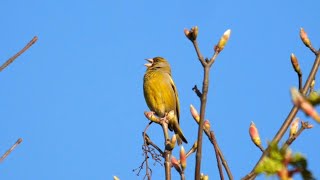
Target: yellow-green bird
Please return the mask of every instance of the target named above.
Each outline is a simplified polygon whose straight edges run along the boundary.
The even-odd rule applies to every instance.
[[[148,106],[151,111],[155,112],[156,115],[161,118],[165,117],[166,113],[171,112],[169,111],[174,110],[175,117],[169,122],[168,126],[171,131],[173,130],[177,136],[177,140],[179,144],[181,144],[181,140],[186,143],[188,143],[179,125],[180,106],[179,104],[178,93],[175,85],[172,79],[171,74],[171,69],[169,63],[164,58],[160,57],[156,57],[151,59],[146,59],[149,63],[145,64],[147,68],[144,78],[143,84],[144,94],[145,99]]]

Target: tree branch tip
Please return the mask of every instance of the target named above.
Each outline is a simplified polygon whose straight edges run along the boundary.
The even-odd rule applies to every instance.
[[[16,143],[16,144],[20,144],[23,140],[22,138],[19,138]]]

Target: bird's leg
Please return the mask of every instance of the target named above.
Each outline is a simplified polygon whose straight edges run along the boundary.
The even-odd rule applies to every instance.
[[[169,122],[166,116],[165,116],[161,118],[159,118],[160,122],[161,127],[162,126],[166,142],[165,144],[170,143],[170,140],[168,130],[168,126]]]
[[[169,121],[166,116],[162,118],[159,118],[160,120],[161,125],[163,123],[169,124]]]

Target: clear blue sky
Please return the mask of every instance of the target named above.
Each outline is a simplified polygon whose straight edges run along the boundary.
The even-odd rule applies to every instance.
[[[144,59],[156,56],[162,56],[168,59],[172,66],[173,76],[178,89],[181,105],[181,126],[190,143],[184,147],[189,150],[195,140],[197,127],[189,112],[189,104],[199,107],[199,100],[191,89],[196,84],[201,88],[202,70],[191,43],[184,36],[183,29],[198,25],[200,47],[204,55],[210,57],[213,52],[213,47],[225,30],[230,28],[232,32],[230,41],[213,66],[207,106],[207,117],[211,122],[221,148],[236,179],[240,178],[250,171],[262,153],[251,143],[248,133],[248,128],[252,120],[258,126],[264,146],[272,138],[292,107],[289,91],[290,87],[297,86],[297,78],[290,64],[290,53],[294,52],[299,59],[305,78],[315,57],[299,40],[299,28],[304,27],[316,48],[320,47],[319,1],[302,2],[284,1],[193,1],[104,1],[100,0],[84,1],[45,1],[35,0],[21,1],[3,0],[0,4],[1,39],[0,44],[0,59],[2,63],[23,47],[35,34],[40,38],[35,45],[1,73],[0,104],[1,123],[0,130],[0,153],[3,154],[20,136],[24,141],[0,166],[0,179],[21,180],[67,180],[71,179],[86,180],[91,179],[98,180],[111,179],[113,175],[118,175],[122,180],[139,179],[132,170],[140,165],[143,159],[141,148],[142,142],[141,133],[148,122],[142,113],[148,109],[143,98],[142,79],[145,70]],[[312,130],[305,131],[292,146],[293,152],[301,152],[308,158],[310,168],[316,177],[320,177],[319,164],[320,160],[319,125],[300,112],[298,116],[316,125]],[[202,172],[209,175],[211,179],[219,179],[212,146],[205,137]],[[149,133],[152,139],[162,147],[163,141],[160,126],[153,125]],[[188,179],[193,179],[194,155],[188,161],[186,172]],[[163,169],[159,165],[152,167],[155,179],[163,179]],[[177,173],[173,172],[173,177],[177,179]],[[257,179],[265,179],[263,175]]]

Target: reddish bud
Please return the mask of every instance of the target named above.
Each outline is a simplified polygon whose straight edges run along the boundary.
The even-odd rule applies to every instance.
[[[190,37],[190,31],[189,30],[185,28],[184,31],[185,36],[190,40],[191,40]]]
[[[181,172],[180,164],[177,159],[173,156],[171,158],[171,163],[174,168],[179,172]]]
[[[301,29],[300,27],[300,37],[303,42],[305,45],[306,46],[310,48],[311,47],[311,43],[310,39],[309,39],[307,34],[302,27]]]
[[[204,129],[208,131],[210,131],[210,124],[209,120],[205,120],[204,123]]]
[[[193,40],[196,40],[198,33],[198,28],[199,27],[195,26],[191,28],[192,36]]]
[[[299,106],[301,103],[301,102],[305,101],[304,98],[296,88],[291,88],[291,94],[292,100],[295,105],[299,107]]]
[[[301,110],[303,110],[306,114],[307,115],[311,117],[319,123],[320,123],[320,117],[316,110],[308,101],[303,101],[305,102],[302,102],[300,106]]]
[[[200,116],[198,112],[193,106],[191,103],[190,107],[190,111],[195,121],[199,124],[200,118]]]
[[[291,94],[293,103],[299,108],[307,115],[311,117],[316,120],[316,121],[320,123],[320,117],[316,110],[312,105],[312,104],[305,99],[300,93],[297,89],[293,88],[291,88]]]
[[[192,27],[189,31],[188,29],[184,29],[184,33],[187,38],[191,41],[192,41],[196,40],[198,33],[198,28],[199,27],[196,26]]]
[[[144,114],[146,117],[148,119],[153,122],[158,123],[159,123],[159,119],[154,115],[154,112],[150,111],[152,112],[144,112]]]
[[[288,169],[284,167],[284,169],[283,167],[280,171],[279,170],[277,174],[280,179],[283,180],[291,180],[293,179],[289,178],[289,174]]]
[[[252,141],[255,145],[259,147],[261,144],[261,142],[258,130],[253,122],[251,122],[249,129],[249,133]]]
[[[184,168],[185,170],[187,164],[186,161],[186,155],[185,150],[183,146],[181,146],[180,151],[180,160],[182,171],[184,171]]]
[[[302,75],[302,73],[297,59],[295,55],[292,53],[290,57],[291,58],[291,62],[294,69],[297,74]]]

